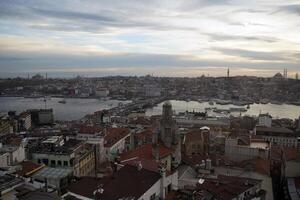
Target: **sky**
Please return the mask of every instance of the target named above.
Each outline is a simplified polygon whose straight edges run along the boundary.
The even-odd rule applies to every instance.
[[[240,75],[271,76],[278,72],[282,73],[284,68],[288,68],[288,76],[292,78],[296,73],[300,73],[300,0],[190,0],[47,0],[0,0],[0,77],[12,77],[38,73],[61,77],[78,75],[93,76],[126,75],[183,76],[195,77],[203,74],[207,76],[226,76],[228,67],[232,76]]]

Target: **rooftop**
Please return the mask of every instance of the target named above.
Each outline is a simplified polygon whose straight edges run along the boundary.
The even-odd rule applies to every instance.
[[[63,145],[61,146],[54,146],[53,144],[43,143],[41,141],[36,144],[32,144],[32,145],[30,148],[30,152],[34,153],[38,153],[55,154],[69,154],[71,153],[82,144],[82,141],[77,140],[73,139],[68,139],[70,140],[65,141]]]
[[[119,141],[125,137],[126,137],[130,134],[130,130],[127,128],[109,128],[108,130],[107,128],[107,133],[104,138],[105,142],[104,146],[107,147],[111,147]]]
[[[216,179],[204,179],[203,183],[197,185],[197,189],[208,191],[209,193],[213,195],[214,198],[221,200],[230,200],[235,198],[242,193],[260,183],[262,181],[255,179],[245,178],[230,176],[219,175]]]
[[[136,199],[140,198],[143,194],[153,186],[161,177],[159,173],[154,172],[144,169],[138,170],[137,167],[126,165],[114,174],[113,178],[99,179],[94,178],[90,177],[84,177],[78,181],[70,185],[68,189],[70,192],[86,197],[91,198],[95,198],[94,193],[99,187],[99,185],[103,185],[102,189],[104,190],[102,194],[98,194],[100,199],[113,200],[123,198],[128,198],[130,197]]]
[[[128,159],[137,158],[135,157],[142,159],[153,160],[154,158],[152,154],[152,145],[150,144],[146,144],[142,146],[127,152],[121,154],[120,160],[123,161]],[[159,154],[159,158],[163,158],[167,156],[172,154],[172,149],[168,148],[161,144],[158,145]]]
[[[22,176],[29,176],[36,172],[44,167],[45,167],[45,165],[37,164],[30,161],[24,161],[21,163],[20,164],[22,168],[16,172],[17,175]]]
[[[45,167],[36,173],[34,175],[35,178],[44,180],[44,178],[51,179],[60,179],[68,176],[72,174],[72,169],[68,168],[57,168]]]

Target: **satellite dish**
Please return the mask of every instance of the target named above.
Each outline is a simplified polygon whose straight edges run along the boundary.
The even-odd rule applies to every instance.
[[[201,178],[200,178],[198,182],[199,184],[203,184],[205,180]]]

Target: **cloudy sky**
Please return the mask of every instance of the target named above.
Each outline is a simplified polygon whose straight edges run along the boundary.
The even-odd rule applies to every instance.
[[[287,67],[290,77],[294,77],[295,73],[300,73],[300,0],[191,0],[42,0],[0,0],[0,77],[23,75],[37,73],[47,73],[52,76],[73,76],[77,74],[92,76],[119,75],[139,75],[152,74],[156,76],[199,76],[203,74],[213,76],[224,76],[229,66],[232,75],[246,75],[271,76]]]

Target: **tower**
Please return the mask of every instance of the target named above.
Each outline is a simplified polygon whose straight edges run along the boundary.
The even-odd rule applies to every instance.
[[[287,68],[284,68],[283,77],[286,78],[288,77],[288,73]]]
[[[174,120],[172,118],[173,112],[171,103],[168,101],[163,104],[163,109],[161,123],[160,121],[161,136],[160,138],[166,147],[170,148],[172,144],[173,136],[175,133],[176,124]]]
[[[180,164],[181,160],[181,144],[177,126],[176,121],[172,118],[173,114],[172,106],[170,102],[166,101],[163,106],[162,118],[160,122],[160,138],[159,138],[164,145],[165,146],[172,149],[172,167],[176,167]]]
[[[227,77],[229,77],[230,73],[229,68],[227,70]]]
[[[297,81],[299,79],[299,75],[300,74],[296,73],[295,78]]]

